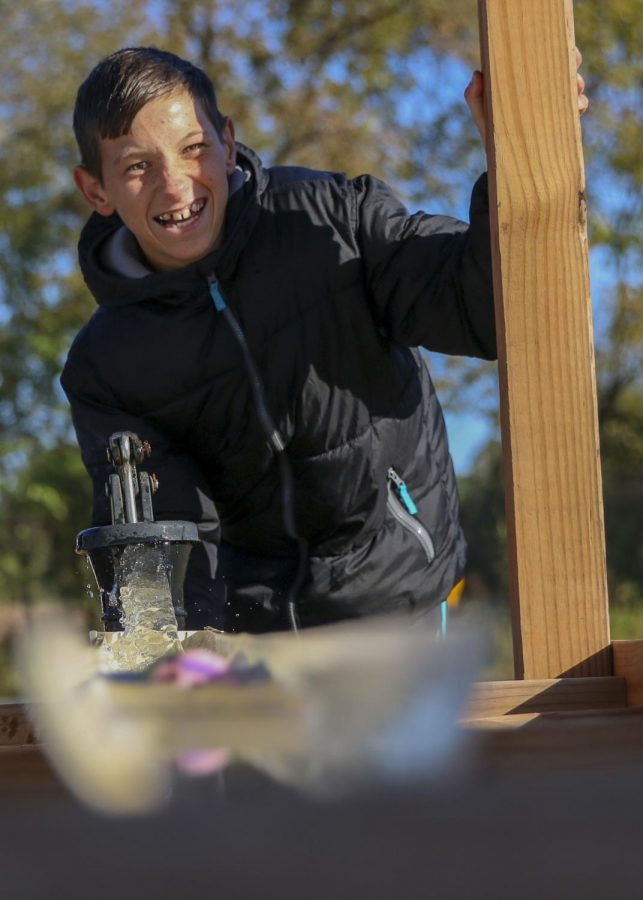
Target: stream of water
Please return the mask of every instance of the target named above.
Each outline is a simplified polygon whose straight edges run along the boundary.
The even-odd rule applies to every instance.
[[[119,595],[122,609],[121,623],[124,629],[115,640],[104,642],[101,648],[101,670],[107,672],[140,671],[164,655],[182,651],[169,583],[169,564],[164,554],[162,545],[138,545],[125,546],[120,561],[121,570]]]

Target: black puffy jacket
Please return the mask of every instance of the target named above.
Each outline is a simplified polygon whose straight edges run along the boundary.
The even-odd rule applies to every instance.
[[[446,353],[494,358],[495,349],[486,176],[477,181],[472,196],[470,226],[447,217],[408,213],[385,184],[369,176],[356,178],[292,167],[265,169],[251,151],[239,146],[239,162],[252,176],[228,203],[223,244],[207,257],[182,269],[131,279],[108,270],[102,260],[105,243],[123,223],[93,214],[82,234],[79,251],[83,274],[100,307],[75,339],[62,375],[84,461],[95,482],[94,525],[110,522],[105,496],[107,438],[114,431],[133,430],[153,445],[150,467],[161,483],[155,499],[156,519],[186,519],[198,522],[203,543],[194,550],[186,583],[188,627],[213,626],[257,631],[283,627],[282,601],[297,565],[297,548],[284,528],[280,471],[260,423],[240,345],[211,298],[207,280],[215,275],[260,373],[271,414],[284,440],[294,480],[294,514],[298,533],[307,540],[310,552],[308,576],[296,599],[303,625],[391,610],[428,608],[443,600],[463,573],[465,546],[458,522],[457,492],[440,407],[418,346]]]

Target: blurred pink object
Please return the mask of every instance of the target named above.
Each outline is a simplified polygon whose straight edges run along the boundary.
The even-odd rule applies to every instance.
[[[154,669],[152,673],[152,681],[176,683],[178,687],[187,688],[215,681],[229,673],[229,664],[225,658],[208,649],[196,648],[161,661]]]
[[[228,676],[230,670],[228,662],[225,658],[214,652],[207,649],[196,648],[162,661],[153,670],[151,680],[155,682],[171,683],[182,689],[188,689],[212,682]],[[192,776],[207,776],[223,770],[232,756],[226,748],[214,748],[210,750],[201,750],[182,755],[176,761],[177,768],[181,773]]]

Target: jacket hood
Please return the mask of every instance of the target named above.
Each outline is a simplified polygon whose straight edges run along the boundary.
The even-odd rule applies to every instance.
[[[150,299],[170,304],[184,303],[187,295],[202,294],[205,278],[214,270],[224,279],[232,275],[239,256],[257,220],[260,209],[259,200],[268,183],[268,174],[253,151],[237,142],[237,164],[251,176],[229,199],[226,210],[223,239],[219,247],[196,262],[175,270],[154,273],[138,278],[127,277],[108,268],[104,261],[104,252],[107,244],[124,224],[117,214],[107,217],[93,213],[82,230],[78,248],[80,268],[87,286],[100,306],[122,306]]]

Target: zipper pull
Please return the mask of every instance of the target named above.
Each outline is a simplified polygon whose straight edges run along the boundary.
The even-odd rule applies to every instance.
[[[211,273],[208,277],[209,291],[217,311],[221,312],[226,308],[226,304],[218,284],[215,274]]]
[[[415,516],[419,512],[411,496],[405,483],[395,471],[392,467],[388,469],[387,476],[390,482],[394,484],[397,490],[401,500],[409,513]]]

